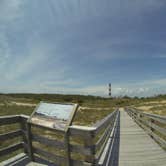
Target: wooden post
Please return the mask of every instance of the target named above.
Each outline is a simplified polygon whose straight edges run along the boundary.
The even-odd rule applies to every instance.
[[[27,120],[26,122],[27,119],[22,118],[24,117],[20,117],[20,123],[22,131],[22,138],[25,146],[24,147],[24,153],[28,153],[28,148],[27,150],[28,144],[28,140],[26,132],[27,134]]]
[[[65,144],[66,154],[67,161],[66,165],[68,166],[72,165],[70,163],[70,157],[71,159],[70,152],[70,148],[69,143],[70,143],[68,130],[65,134],[64,139]]]
[[[152,134],[154,131],[154,127],[153,129],[152,125],[154,122],[153,118],[152,120],[151,118],[151,128],[150,126],[151,134],[151,138],[153,138],[153,134]]]
[[[29,157],[31,161],[34,161],[33,152],[32,144],[31,131],[31,124],[29,123],[27,123],[27,131],[28,145],[28,151]]]
[[[90,149],[91,155],[85,156],[85,162],[90,163],[94,165],[95,165],[95,148],[94,144],[95,146],[94,141],[95,136],[92,132],[90,135],[85,138],[84,139],[84,146],[86,147],[87,146],[91,147],[91,151]]]
[[[69,118],[68,124],[66,125],[64,138],[66,150],[67,164],[65,165],[70,166],[71,165],[70,160],[71,160],[70,149],[70,143],[69,132],[69,128],[71,125],[78,109],[78,104],[75,104],[75,105],[71,114]]]

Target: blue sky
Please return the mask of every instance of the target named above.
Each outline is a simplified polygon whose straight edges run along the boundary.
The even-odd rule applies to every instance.
[[[162,0],[80,0],[0,0],[0,92],[8,92],[57,93],[87,94],[106,96],[108,93],[107,86],[110,81],[112,84],[112,94],[115,96],[125,95],[134,96],[148,96],[166,92],[166,23],[165,19],[166,13],[166,1]]]

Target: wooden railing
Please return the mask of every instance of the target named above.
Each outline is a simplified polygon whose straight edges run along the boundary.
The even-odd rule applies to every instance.
[[[16,138],[21,136],[22,137],[22,141],[15,143],[17,144],[9,145],[8,147],[4,147],[0,149],[0,156],[3,156],[18,150],[20,149],[24,149],[24,152],[28,152],[27,146],[28,144],[28,139],[26,137],[25,131],[27,130],[26,126],[27,122],[27,116],[22,116],[17,115],[13,116],[6,116],[0,117],[0,127],[3,126],[14,124],[18,124],[18,128],[13,131],[9,131],[5,133],[2,134],[1,132],[0,137],[0,142],[11,140],[11,139]]]
[[[0,156],[5,155],[22,148],[24,149],[24,152],[28,154],[31,160],[36,160],[36,158],[41,158],[56,164],[57,165],[70,165],[74,166],[74,165],[78,166],[85,165],[102,165],[106,162],[110,152],[108,149],[111,145],[113,141],[110,141],[110,139],[113,140],[116,132],[116,128],[118,123],[119,112],[120,111],[116,110],[102,120],[98,122],[94,125],[90,127],[82,126],[78,126],[74,125],[69,127],[69,131],[67,134],[61,131],[45,128],[42,126],[27,123],[28,116],[21,115],[13,116],[6,116],[0,117],[0,126],[3,125],[18,123],[20,124],[20,129],[7,133],[0,135],[0,141],[3,141],[7,139],[11,139],[18,136],[22,136],[22,142],[0,149]],[[65,137],[62,136],[65,135]]]
[[[149,135],[165,149],[166,149],[166,116],[161,116],[148,113],[143,112],[134,108],[126,108],[126,110],[131,117],[144,129],[148,132]]]

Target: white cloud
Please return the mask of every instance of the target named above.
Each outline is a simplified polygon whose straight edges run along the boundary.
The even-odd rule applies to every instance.
[[[7,39],[4,33],[0,33],[0,65],[4,64],[7,59],[9,58],[10,54],[10,49],[8,45]]]
[[[21,12],[20,8],[23,3],[23,1],[21,0],[1,0],[0,3],[0,22],[8,22],[13,21],[19,17],[20,17],[21,13],[19,12]]]
[[[22,0],[1,0],[0,3],[0,74],[1,78],[6,77],[3,75],[5,72],[5,70],[8,64],[10,57],[11,59],[12,51],[8,41],[8,28],[9,28],[11,23],[14,23],[20,16],[21,18],[21,6],[23,2]]]
[[[10,69],[6,71],[6,78],[10,80],[18,79],[19,78],[24,75],[25,75],[29,72],[33,71],[36,68],[40,68],[42,63],[50,57],[47,55],[51,54],[48,52],[50,51],[47,47],[40,45],[34,45],[30,47],[26,53],[26,55],[24,55],[16,57],[16,58],[12,65],[11,63],[11,67]]]
[[[77,87],[80,83],[73,80],[65,80],[65,79],[60,82],[53,81],[51,82],[48,81],[44,82],[40,82],[33,80],[31,81],[27,84],[21,84],[20,86],[16,85],[0,87],[3,89],[0,89],[1,91],[8,92],[14,92],[43,93],[52,93],[71,94],[75,94],[92,95],[103,96],[107,97],[108,95],[108,85],[106,84],[100,85],[96,85]],[[142,97],[143,96],[153,96],[153,95],[166,93],[166,79],[163,79],[159,80],[145,81],[143,84],[142,82],[134,84],[126,84],[124,85],[112,84],[112,96],[125,96],[125,95],[133,97],[136,96]],[[74,83],[73,87],[71,87],[67,86],[68,82],[69,84],[71,83],[72,85],[72,81]]]
[[[132,96],[137,96],[141,97],[142,96],[151,96],[153,95],[166,93],[166,79],[157,79],[155,80],[146,80],[144,81],[131,84],[117,85],[114,86],[112,90],[113,95],[118,96],[122,96],[126,95],[130,96],[134,97]]]

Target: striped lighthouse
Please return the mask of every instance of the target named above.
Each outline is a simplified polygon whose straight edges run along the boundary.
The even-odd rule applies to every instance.
[[[109,97],[111,97],[111,83],[109,83]]]

